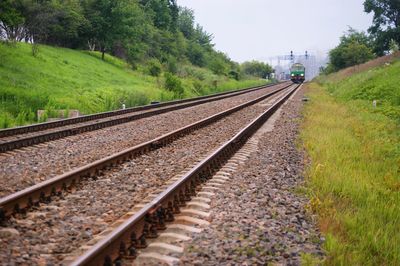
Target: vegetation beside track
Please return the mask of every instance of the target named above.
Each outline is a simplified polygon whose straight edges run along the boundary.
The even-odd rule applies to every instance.
[[[400,62],[398,61],[348,77],[324,76],[307,86],[309,101],[305,109],[305,115],[302,128],[302,142],[312,162],[307,171],[307,192],[310,198],[309,210],[317,214],[320,228],[326,236],[325,248],[327,253],[325,264],[330,265],[400,265],[400,236],[399,232],[400,216],[400,89]],[[377,108],[373,107],[372,100],[377,100]]]
[[[222,75],[216,75],[210,70],[189,64],[179,65],[178,74],[161,75],[157,77],[149,75],[149,69],[143,66],[134,71],[124,61],[108,55],[102,61],[100,52],[80,51],[43,45],[38,46],[39,51],[37,56],[32,56],[31,44],[17,43],[11,45],[0,42],[0,128],[22,125],[37,121],[36,113],[37,109],[45,109],[50,116],[58,109],[77,109],[84,114],[120,109],[123,102],[128,107],[147,104],[153,101],[163,101],[205,95],[213,93],[265,84],[265,80],[251,79],[235,80]]]

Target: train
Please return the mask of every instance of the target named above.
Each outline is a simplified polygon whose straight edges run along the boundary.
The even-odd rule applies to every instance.
[[[305,66],[299,63],[295,63],[291,66],[290,71],[290,78],[292,82],[297,83],[303,83],[305,80]]]

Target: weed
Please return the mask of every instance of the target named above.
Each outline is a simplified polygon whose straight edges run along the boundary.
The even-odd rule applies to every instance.
[[[391,119],[381,113],[356,102],[350,98],[340,96],[348,93],[346,84],[332,84],[333,97],[329,95],[328,91],[314,83],[308,87],[308,96],[312,100],[305,108],[302,135],[303,144],[312,162],[307,171],[307,182],[310,201],[306,209],[318,214],[320,228],[326,235],[325,248],[327,252],[327,259],[325,263],[331,265],[400,265],[400,236],[398,232],[398,226],[400,222],[400,195],[399,191],[400,151],[400,132],[396,120]]]
[[[39,45],[37,43],[33,43],[31,47],[32,47],[32,55],[35,57],[37,57],[39,53]]]
[[[313,266],[320,265],[322,264],[322,260],[319,258],[315,257],[311,254],[307,253],[301,253],[301,265],[306,266]]]

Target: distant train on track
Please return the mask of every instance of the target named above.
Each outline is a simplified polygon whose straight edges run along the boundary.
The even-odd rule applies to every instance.
[[[299,63],[296,63],[292,65],[290,69],[290,78],[292,82],[297,83],[303,83],[305,79],[305,69],[304,65],[303,65]]]

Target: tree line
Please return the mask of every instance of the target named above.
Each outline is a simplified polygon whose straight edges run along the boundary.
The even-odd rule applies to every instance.
[[[368,13],[373,13],[373,25],[368,29],[368,33],[358,31],[350,27],[350,28],[340,39],[340,44],[329,52],[330,62],[324,70],[325,73],[331,73],[347,67],[363,63],[376,57],[377,56],[382,56],[390,52],[399,50],[400,42],[400,0],[365,0],[364,5],[364,11]]]
[[[92,50],[101,51],[103,60],[106,52],[124,59],[135,67],[138,63],[151,62],[155,65],[161,64],[166,65],[169,72],[174,72],[177,62],[189,62],[196,66],[209,68],[216,74],[229,76],[238,80],[243,73],[261,77],[265,77],[265,73],[258,71],[252,72],[247,69],[243,72],[239,64],[233,61],[225,54],[215,50],[212,42],[213,36],[204,30],[200,25],[196,24],[193,10],[178,6],[176,0],[71,0],[67,1],[59,0],[1,0],[0,5],[0,39],[13,42],[22,41],[65,47],[75,49]],[[273,71],[269,66],[268,71]]]

